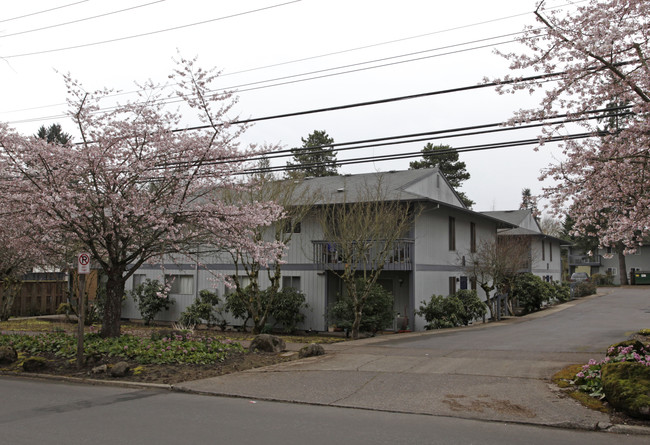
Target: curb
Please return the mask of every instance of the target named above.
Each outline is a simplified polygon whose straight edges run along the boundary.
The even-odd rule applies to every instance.
[[[45,380],[69,383],[83,384],[97,386],[111,386],[128,388],[151,389],[155,389],[172,391],[174,385],[142,382],[95,379],[78,377],[62,376],[50,374],[34,373],[22,373],[20,374],[4,372],[0,372],[0,376],[31,379],[38,380]]]

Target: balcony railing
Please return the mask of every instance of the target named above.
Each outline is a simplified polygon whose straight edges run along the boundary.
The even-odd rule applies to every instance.
[[[312,241],[313,245],[313,254],[314,262],[320,269],[343,270],[346,265],[346,261],[357,263],[357,267],[365,267],[376,268],[379,256],[385,244],[385,241],[376,241],[367,249],[357,249],[364,252],[357,255],[364,257],[343,258],[341,247],[337,243],[326,241]],[[412,268],[414,249],[414,240],[410,239],[400,239],[393,242],[389,249],[383,269],[390,270],[410,271]],[[354,251],[356,249],[352,248],[350,250]]]
[[[586,255],[569,255],[569,266],[601,266],[601,255],[594,255],[590,256]]]

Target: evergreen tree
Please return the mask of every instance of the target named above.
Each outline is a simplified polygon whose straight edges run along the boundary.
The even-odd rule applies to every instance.
[[[422,160],[418,161],[414,161],[410,163],[410,169],[420,169],[437,167],[443,174],[449,183],[455,190],[465,205],[469,208],[475,203],[463,193],[457,190],[465,180],[469,179],[470,175],[466,170],[466,164],[459,160],[459,155],[455,149],[448,145],[434,145],[428,142],[422,150]]]
[[[58,124],[53,124],[46,128],[45,126],[41,126],[37,132],[36,137],[46,140],[49,143],[54,143],[65,146],[69,144],[72,139],[71,135],[62,131],[62,127]]]
[[[333,176],[338,175],[338,170],[336,158],[336,153],[332,146],[334,140],[324,131],[315,130],[306,138],[301,138],[303,145],[299,148],[292,148],[291,150],[295,163],[287,162],[288,172],[288,176],[308,176],[312,177]]]

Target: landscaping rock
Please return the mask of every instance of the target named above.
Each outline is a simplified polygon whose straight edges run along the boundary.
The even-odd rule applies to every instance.
[[[299,350],[299,358],[303,358],[315,356],[324,355],[325,351],[322,345],[313,343],[310,344],[303,347]]]
[[[47,366],[47,362],[45,358],[39,357],[29,357],[23,362],[22,367],[25,372],[36,372],[45,369]]]
[[[616,408],[621,410],[634,417],[644,419],[650,419],[650,368],[639,363],[629,362],[619,362],[604,365],[601,370],[601,375],[603,391],[609,403]]]
[[[130,365],[126,362],[122,361],[115,364],[111,367],[109,372],[111,376],[116,377],[123,377],[127,375],[130,369]]]
[[[280,352],[286,349],[286,344],[284,340],[279,337],[267,334],[260,334],[254,338],[249,347],[249,350],[252,351],[257,350],[265,352]]]
[[[98,366],[92,368],[91,371],[92,374],[106,373],[108,370],[108,366],[105,364]]]
[[[12,346],[0,346],[0,364],[9,364],[14,363],[17,359],[17,354],[15,350]]]

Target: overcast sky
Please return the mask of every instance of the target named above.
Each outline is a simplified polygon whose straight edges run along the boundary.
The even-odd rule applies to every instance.
[[[524,51],[521,45],[508,43],[526,25],[533,25],[536,0],[463,0],[454,2],[430,0],[251,0],[229,1],[185,0],[27,0],[19,2],[4,1],[0,21],[0,64],[0,118],[27,135],[35,133],[39,126],[59,122],[68,133],[76,135],[72,122],[66,117],[65,90],[61,73],[69,72],[89,89],[108,87],[128,92],[135,89],[134,81],[166,82],[178,49],[184,57],[199,56],[199,65],[224,70],[218,86],[239,89],[238,113],[243,117],[261,117],[476,85],[484,79],[508,75],[508,62],[492,52],[496,46],[503,51]],[[255,125],[245,136],[244,143],[279,143],[288,148],[301,145],[300,139],[315,130],[325,130],[337,143],[450,129],[505,121],[518,109],[534,106],[538,99],[527,95],[499,96],[491,87],[399,102],[267,121]],[[471,176],[461,190],[476,202],[475,210],[502,210],[518,208],[523,187],[539,194],[542,184],[537,180],[540,169],[561,158],[561,150],[551,144],[535,153],[532,147],[501,148],[460,154]],[[459,147],[534,137],[537,132],[511,131],[500,134],[430,140],[434,143]],[[419,151],[427,141],[338,153],[338,160]],[[407,169],[411,159],[348,165],[340,171],[350,173]],[[548,0],[546,6],[564,5],[568,0]]]

